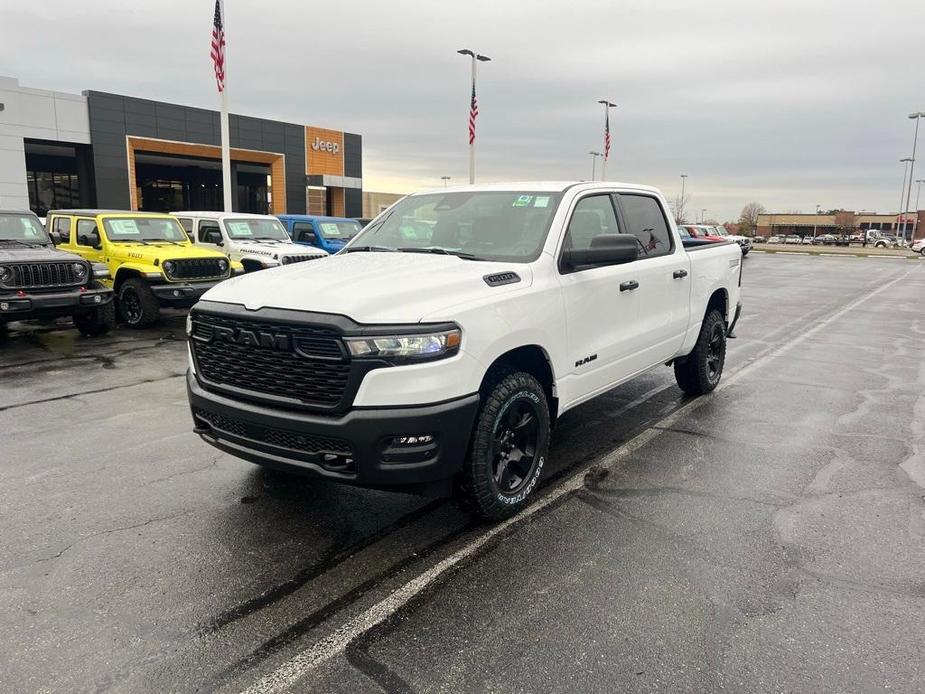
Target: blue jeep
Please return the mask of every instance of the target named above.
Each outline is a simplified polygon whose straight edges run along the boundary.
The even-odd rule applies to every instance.
[[[334,254],[345,246],[348,241],[362,229],[362,225],[354,219],[337,217],[302,215],[278,215],[278,217],[295,243],[317,247],[326,251],[330,254]]]

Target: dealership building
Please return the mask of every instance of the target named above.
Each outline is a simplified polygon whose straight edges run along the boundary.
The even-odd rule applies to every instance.
[[[31,209],[43,217],[49,209],[83,207],[151,211],[220,209],[223,201],[219,112],[90,90],[77,95],[23,87],[17,79],[0,76],[0,209]],[[277,214],[312,214],[357,217],[363,216],[362,136],[332,129],[230,114],[231,177],[236,189],[232,198],[235,211]]]
[[[901,238],[908,238],[911,231],[914,239],[925,238],[925,210],[909,211],[906,215],[895,214],[880,214],[864,212],[842,211],[832,214],[770,213],[760,214],[757,219],[757,235],[768,237],[793,235],[806,236],[815,236],[825,234],[841,235],[846,233],[853,234],[865,230],[875,230],[885,234],[895,235]]]

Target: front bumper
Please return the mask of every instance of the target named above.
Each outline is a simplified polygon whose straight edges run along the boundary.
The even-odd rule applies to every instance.
[[[31,293],[27,291],[12,293],[0,293],[0,317],[7,320],[25,320],[31,318],[48,318],[72,315],[92,310],[111,302],[113,298],[113,290],[103,287],[83,289],[73,289],[64,291],[43,293]]]
[[[409,491],[432,495],[441,495],[450,492],[452,479],[462,468],[479,402],[478,393],[443,403],[416,407],[354,409],[340,416],[323,416],[268,407],[230,398],[204,389],[192,373],[187,372],[187,389],[196,432],[205,441],[223,451],[254,463],[289,471],[299,471],[358,486]],[[412,437],[412,442],[397,443],[398,437]],[[414,440],[432,436],[432,441]]]
[[[161,305],[177,308],[188,308],[195,304],[207,291],[224,280],[190,283],[179,282],[151,285],[152,291]]]

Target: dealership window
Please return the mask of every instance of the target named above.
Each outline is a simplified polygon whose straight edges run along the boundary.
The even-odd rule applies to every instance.
[[[628,228],[628,232],[636,236],[640,243],[641,250],[640,255],[647,257],[657,256],[667,254],[673,250],[671,236],[661,207],[655,198],[643,195],[620,194],[619,199],[624,218]]]
[[[79,146],[58,142],[26,139],[24,144],[26,175],[30,209],[39,216],[46,216],[50,210],[81,207],[80,175]]]

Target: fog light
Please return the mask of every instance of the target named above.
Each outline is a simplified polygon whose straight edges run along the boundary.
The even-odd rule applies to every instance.
[[[0,310],[7,311],[10,307],[9,303],[5,302],[0,302]]]
[[[433,461],[437,457],[439,446],[436,435],[430,434],[406,434],[388,437],[383,440],[380,456],[381,461],[386,464],[424,463]]]
[[[392,445],[401,445],[399,446],[407,445],[411,446],[416,445],[422,445],[432,443],[434,439],[432,435],[419,435],[415,436],[404,436],[394,437],[392,441]]]
[[[181,291],[176,289],[174,290],[173,291],[173,296],[176,297],[180,297],[181,295]]]
[[[95,295],[94,298],[94,303],[98,304],[101,303],[102,299],[103,298],[99,295]]]

